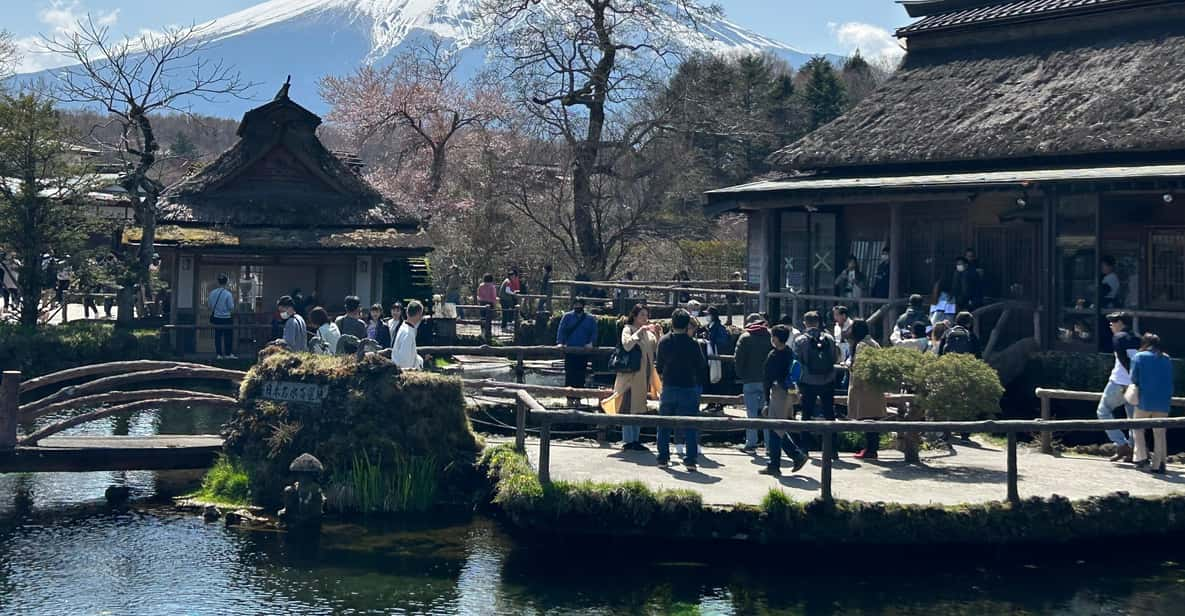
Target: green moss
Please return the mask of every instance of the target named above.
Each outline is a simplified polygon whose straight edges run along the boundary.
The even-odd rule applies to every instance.
[[[72,322],[62,325],[32,328],[11,324],[0,324],[0,368],[7,370],[20,370],[26,378],[42,375],[78,366],[111,361],[146,359],[157,359],[164,356],[159,331],[146,329],[136,330],[119,329],[108,323]]]
[[[227,456],[220,456],[214,466],[208,470],[202,482],[201,488],[190,497],[205,502],[238,506],[244,506],[250,503],[250,493],[248,471],[246,465],[234,458]]]
[[[224,427],[227,450],[250,464],[253,496],[262,504],[276,504],[288,479],[287,466],[301,453],[312,453],[323,463],[328,477],[345,477],[353,470],[358,455],[379,465],[384,476],[396,476],[414,465],[432,463],[441,498],[462,497],[445,489],[461,485],[460,476],[471,468],[481,445],[466,417],[460,380],[424,372],[401,372],[387,360],[372,357],[358,363],[349,358],[278,352],[267,356],[250,370],[240,389],[241,407]],[[294,382],[324,386],[327,394],[321,405],[276,402],[260,397],[265,381]]]

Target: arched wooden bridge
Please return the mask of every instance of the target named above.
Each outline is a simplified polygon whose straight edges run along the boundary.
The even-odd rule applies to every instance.
[[[74,368],[22,381],[20,371],[5,371],[0,380],[0,472],[20,472],[183,469],[209,467],[223,446],[219,435],[92,436],[67,436],[59,433],[71,428],[119,414],[178,405],[232,408],[238,404],[234,397],[175,388],[121,389],[153,382],[185,380],[201,380],[239,383],[245,376],[244,372],[191,363],[167,361],[130,361],[107,363]],[[22,435],[19,428],[47,415],[77,409],[95,409],[74,415]],[[28,401],[31,393],[56,387],[53,393]]]

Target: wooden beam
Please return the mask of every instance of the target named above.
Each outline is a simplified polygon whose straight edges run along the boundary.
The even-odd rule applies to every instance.
[[[901,246],[903,242],[902,223],[902,215],[903,205],[898,202],[890,205],[889,256],[890,276],[888,294],[890,298],[896,298],[900,296],[902,265],[902,253]],[[888,308],[887,325],[884,329],[886,342],[896,324],[898,316],[896,306],[891,303]]]
[[[1019,504],[1020,500],[1018,489],[1017,437],[1016,432],[1009,432],[1007,435],[1007,495],[1008,501],[1014,505]]]
[[[21,375],[20,371],[4,371],[0,377],[0,451],[10,451],[17,445],[17,428],[19,421],[19,388]]]
[[[222,449],[223,439],[216,435],[163,435],[142,437],[120,436],[56,436],[45,439],[40,446],[32,447],[17,446],[11,453],[0,453],[0,473],[19,472],[69,472],[196,469],[212,467]]]

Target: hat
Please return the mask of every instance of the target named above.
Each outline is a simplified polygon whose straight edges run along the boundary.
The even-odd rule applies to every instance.
[[[688,310],[698,310],[702,305],[698,300],[692,299],[686,305]]]
[[[1118,311],[1120,312],[1114,312],[1109,314],[1105,317],[1108,323],[1119,321],[1123,322],[1127,326],[1131,326],[1132,322],[1132,316],[1126,312]]]
[[[757,313],[752,313],[747,316],[745,320],[745,325],[751,325],[765,322],[765,318],[761,315]]]

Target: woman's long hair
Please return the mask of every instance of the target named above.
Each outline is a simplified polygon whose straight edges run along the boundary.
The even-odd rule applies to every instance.
[[[632,308],[628,314],[622,318],[621,326],[628,325],[634,326],[638,315],[642,312],[649,312],[647,305],[643,303],[637,303]]]

